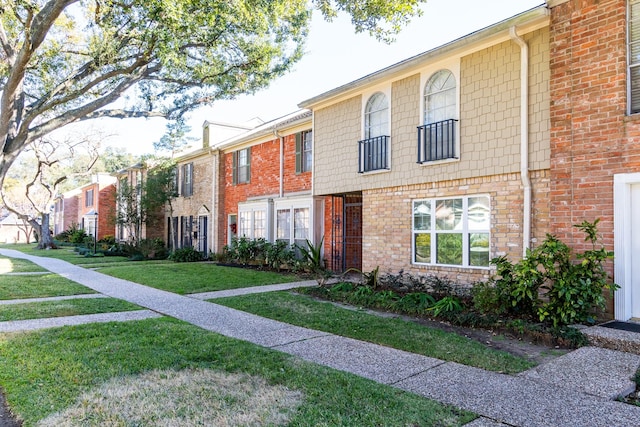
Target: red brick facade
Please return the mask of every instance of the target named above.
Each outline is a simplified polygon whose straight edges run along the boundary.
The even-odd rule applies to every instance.
[[[233,151],[224,152],[222,161],[224,178],[222,189],[224,196],[222,203],[224,207],[222,218],[221,236],[224,235],[224,243],[228,242],[228,217],[232,214],[238,214],[238,205],[251,199],[271,197],[276,198],[280,196],[280,138],[276,138],[251,146],[250,163],[250,179],[248,183],[233,183]],[[294,193],[311,191],[311,172],[296,173],[296,133],[283,136],[283,164],[282,189],[283,195]]]
[[[550,198],[553,215],[551,232],[576,248],[583,248],[583,234],[571,225],[587,220],[601,219],[599,227],[608,248],[613,250],[613,175],[617,173],[640,171],[640,116],[627,116],[626,111],[626,14],[627,2],[623,0],[572,0],[552,9],[550,38],[551,98],[551,179]]]

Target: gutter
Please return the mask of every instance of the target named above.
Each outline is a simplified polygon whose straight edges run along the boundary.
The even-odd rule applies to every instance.
[[[528,67],[529,69],[528,46],[522,37],[518,36],[515,26],[511,26],[509,31],[511,39],[518,44],[521,50],[520,80],[521,80],[520,120],[521,138],[520,150],[521,154],[520,170],[523,189],[523,257],[527,256],[527,251],[530,247],[531,235],[531,184],[529,172],[529,113],[528,104],[529,92],[528,88],[529,84]]]
[[[279,197],[282,198],[284,194],[284,138],[278,131],[277,127],[274,126],[273,131],[274,138],[279,139]]]

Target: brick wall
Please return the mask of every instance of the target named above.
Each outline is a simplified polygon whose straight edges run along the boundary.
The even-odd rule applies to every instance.
[[[626,0],[571,0],[551,10],[551,175],[550,196],[553,215],[552,232],[575,248],[584,249],[583,234],[571,226],[584,220],[601,219],[599,229],[608,248],[613,250],[613,174],[640,171],[640,116],[626,116]]]
[[[522,191],[519,173],[508,174],[393,187],[363,192],[363,271],[369,271],[380,265],[382,271],[398,272],[402,270],[416,274],[434,274],[447,277],[461,284],[469,284],[489,277],[490,271],[486,269],[412,265],[412,201],[416,199],[481,194],[489,194],[491,202],[491,228],[490,251],[491,257],[505,255],[514,261],[522,257]],[[548,194],[549,176],[548,169],[532,172],[531,177],[533,189],[532,218],[532,239],[539,242],[549,230],[548,216],[549,212]]]
[[[116,196],[116,186],[112,184],[105,187],[100,188],[98,198],[98,204],[97,211],[99,212],[98,219],[98,239],[102,239],[106,236],[115,236],[115,218]]]
[[[263,198],[278,198],[280,193],[280,139],[277,138],[251,146],[250,173],[250,182],[233,185],[233,151],[229,151],[223,154],[223,177],[224,199],[221,203],[224,207],[220,231],[223,245],[227,242],[228,215],[238,213],[238,204],[245,202],[250,199]],[[284,155],[283,174],[283,195],[302,192],[311,192],[312,172],[307,172],[296,174],[295,167],[296,133],[283,136],[283,151]]]
[[[207,244],[210,250],[212,247],[212,242],[217,238],[213,235],[217,231],[211,213],[213,208],[214,198],[213,192],[214,180],[214,164],[217,160],[217,155],[205,152],[198,156],[182,160],[177,163],[179,174],[179,188],[182,181],[182,166],[189,163],[193,163],[192,191],[192,195],[185,197],[181,195],[173,200],[171,206],[173,212],[167,212],[167,216],[179,217],[182,216],[193,216],[194,224],[196,228],[199,214],[204,214],[208,217]],[[163,239],[168,240],[166,225],[166,218],[162,227]],[[197,247],[197,242],[194,238],[193,243],[194,247]],[[197,231],[200,236],[202,231]]]

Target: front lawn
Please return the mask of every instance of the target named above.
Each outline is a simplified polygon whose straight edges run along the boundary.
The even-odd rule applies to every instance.
[[[32,298],[60,296],[96,293],[93,290],[55,274],[47,274],[43,275],[32,275],[20,276],[0,275],[0,300]]]
[[[135,264],[119,266],[103,266],[96,271],[123,279],[182,295],[196,293],[291,282],[298,280],[296,276],[267,271],[263,271],[244,268],[218,266],[213,263],[177,263],[147,264],[144,268],[140,268]]]
[[[47,270],[35,264],[30,261],[21,259],[11,258],[0,256],[0,274],[12,273],[33,272],[43,272]]]
[[[22,334],[0,335],[0,385],[4,388],[10,408],[24,420],[24,427],[31,427],[48,415],[75,405],[84,405],[81,395],[122,377],[134,376],[154,370],[206,369],[221,373],[240,373],[263,379],[267,384],[283,386],[300,394],[300,402],[294,409],[286,425],[294,426],[460,426],[474,419],[474,415],[362,378],[303,361],[289,355],[218,335],[170,318],[161,318],[133,322],[97,324],[60,328]],[[197,397],[199,392],[186,382],[181,391]],[[233,403],[211,399],[209,406],[226,406]],[[217,425],[213,419],[198,420],[201,425]],[[193,417],[206,408],[198,407]],[[106,395],[101,398],[105,404],[110,397]],[[88,417],[102,415],[89,412]],[[145,405],[141,411],[150,411]],[[196,425],[195,418],[189,425]]]
[[[0,245],[3,249],[11,249],[19,251],[29,255],[53,258],[60,259],[76,265],[93,264],[101,264],[128,261],[127,257],[117,256],[92,256],[86,257],[75,252],[71,246],[64,246],[57,249],[42,250],[38,249],[36,244],[13,244],[11,245]]]
[[[88,299],[74,299],[58,301],[47,301],[5,305],[0,305],[0,321],[9,321],[33,319],[103,313],[140,310],[141,307],[122,300],[111,298],[90,298]]]
[[[509,373],[521,372],[535,366],[532,362],[508,353],[489,348],[475,341],[456,334],[439,330],[396,318],[384,318],[362,312],[344,309],[330,303],[317,301],[309,297],[301,295],[294,295],[288,292],[272,292],[267,296],[258,294],[216,299],[212,302],[299,326],[305,327],[387,346],[443,360],[456,362],[488,370]]]

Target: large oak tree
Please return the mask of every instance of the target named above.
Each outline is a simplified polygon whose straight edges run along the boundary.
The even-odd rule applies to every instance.
[[[419,5],[423,0],[0,0],[0,189],[10,166],[26,146],[71,123],[98,118],[162,117],[172,120],[199,106],[259,90],[288,71],[301,56],[312,9],[317,9],[329,20],[341,11],[350,14],[356,31],[368,31],[380,39],[387,39],[411,17],[419,13]]]

